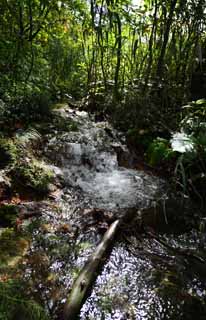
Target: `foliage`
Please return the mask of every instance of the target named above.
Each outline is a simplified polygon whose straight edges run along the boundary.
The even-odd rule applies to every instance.
[[[149,146],[147,152],[147,159],[151,166],[160,165],[165,163],[169,166],[171,166],[171,160],[174,167],[174,174],[177,185],[181,186],[183,192],[192,194],[203,200],[202,196],[204,192],[206,177],[206,104],[206,100],[202,99],[201,100],[193,101],[187,105],[182,107],[182,115],[179,127],[179,132],[172,135],[171,139],[156,138]]]
[[[34,92],[50,94],[53,98],[61,98],[70,92],[76,99],[84,96],[92,86],[94,94],[98,91],[99,83],[102,83],[103,91],[107,93],[113,82],[112,94],[117,101],[128,88],[131,93],[135,87],[141,91],[137,95],[141,95],[148,92],[158,94],[161,102],[161,106],[166,107],[177,99],[185,98],[185,89],[189,89],[189,84],[196,57],[201,68],[203,68],[203,57],[205,16],[204,15],[205,5],[204,1],[186,1],[172,0],[167,2],[158,0],[152,1],[144,0],[140,6],[133,6],[131,0],[92,0],[88,2],[83,0],[67,1],[30,1],[26,0],[16,1],[2,1],[1,8],[2,18],[0,24],[1,28],[0,43],[1,62],[0,67],[0,95],[4,100],[12,96],[30,95]]]
[[[1,119],[3,126],[7,126],[12,125],[15,130],[16,126],[18,129],[18,123],[24,123],[24,125],[28,124],[34,121],[41,121],[47,117],[47,119],[50,115],[50,110],[51,100],[49,95],[44,93],[32,93],[27,95],[10,98],[5,105],[2,111],[2,119]]]
[[[55,129],[59,131],[59,132],[63,131],[64,132],[76,131],[78,130],[78,126],[77,123],[72,120],[65,118],[61,116],[54,116],[52,120],[52,121],[54,128]]]
[[[29,297],[29,295],[26,296],[24,289],[25,285],[21,281],[15,280],[10,280],[6,282],[0,282],[0,320],[11,320],[15,319],[26,320],[44,320],[49,319],[42,307],[36,302]]]
[[[160,138],[156,138],[149,146],[148,150],[147,151],[147,156],[149,164],[153,166],[161,164],[161,162],[168,161],[172,158],[173,158],[175,154],[174,152],[169,145],[169,143],[166,139]]]
[[[12,139],[1,138],[0,141],[0,169],[3,169],[9,166],[11,166],[15,163],[17,159],[17,155],[18,151],[16,146],[12,140]]]
[[[81,45],[78,40],[78,34],[80,30],[78,23],[82,19],[73,16],[73,9],[83,13],[85,8],[84,1],[76,1],[71,3],[56,1],[24,1],[6,1],[1,4],[1,10],[2,16],[1,23],[1,41],[0,50],[1,58],[0,69],[1,73],[0,82],[0,94],[4,99],[14,95],[18,97],[27,94],[31,94],[33,91],[50,93],[54,96],[61,94],[65,89],[69,90],[73,87],[73,83],[80,84],[81,78],[75,71],[79,64],[80,74],[82,70],[80,66],[79,54]]]
[[[205,143],[205,139],[204,138],[206,130],[205,126],[206,122],[206,100],[204,99],[199,99],[201,100],[193,101],[187,105],[182,107],[183,113],[183,118],[180,125],[183,130],[188,134],[190,134],[194,136],[198,139],[204,144]]]
[[[9,226],[13,224],[15,222],[18,211],[15,205],[9,204],[4,204],[0,206],[0,226]]]
[[[180,155],[177,161],[175,172],[180,174],[182,179],[181,179],[184,190],[188,188],[195,194],[200,198],[203,191],[206,177],[206,138],[205,140],[206,132],[206,100],[202,99],[201,100],[193,101],[188,105],[183,107],[183,117],[180,123],[180,128],[184,133],[188,135],[189,139],[189,143],[192,148],[185,152]]]

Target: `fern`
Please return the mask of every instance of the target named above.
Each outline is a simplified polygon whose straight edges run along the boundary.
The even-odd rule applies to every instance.
[[[25,147],[25,146],[34,142],[42,140],[41,139],[41,135],[36,129],[32,128],[29,128],[25,131],[21,131],[16,134],[16,141],[19,146]]]

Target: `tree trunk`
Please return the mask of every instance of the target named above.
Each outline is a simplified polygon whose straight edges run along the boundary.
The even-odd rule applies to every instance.
[[[153,24],[151,33],[149,43],[149,49],[148,47],[149,52],[148,67],[147,66],[145,81],[144,90],[146,90],[150,75],[153,61],[153,47],[154,37],[157,27],[157,17],[158,5],[157,0],[155,0],[155,9],[153,17]]]
[[[177,0],[172,0],[170,8],[168,17],[164,34],[163,44],[162,45],[159,58],[158,60],[157,69],[157,78],[161,79],[162,78],[164,62],[165,55],[168,42],[170,30],[172,22],[172,20],[174,12],[177,2]]]
[[[121,55],[122,43],[121,26],[121,21],[118,13],[116,13],[117,25],[118,32],[117,33],[117,60],[115,72],[115,97],[118,98],[119,94],[119,74],[121,62]]]

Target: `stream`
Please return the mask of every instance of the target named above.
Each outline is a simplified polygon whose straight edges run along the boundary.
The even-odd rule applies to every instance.
[[[188,198],[175,195],[165,180],[150,173],[136,170],[132,160],[132,156],[126,145],[124,135],[113,128],[106,122],[95,122],[93,118],[84,111],[77,111],[66,107],[57,111],[65,118],[77,122],[78,131],[48,134],[44,150],[44,154],[62,187],[52,202],[43,201],[37,205],[42,215],[33,219],[25,221],[22,227],[33,232],[29,252],[23,264],[24,278],[30,286],[30,292],[41,301],[52,319],[61,319],[61,310],[74,280],[112,222],[121,217],[128,211],[132,211],[133,221],[122,227],[114,244],[81,310],[80,320],[109,320],[190,319],[206,319],[206,252],[205,247],[204,210],[194,205]],[[27,209],[34,204],[24,203]],[[187,256],[178,252],[187,252]],[[177,253],[170,248],[177,248]],[[200,231],[199,224],[203,225]]]

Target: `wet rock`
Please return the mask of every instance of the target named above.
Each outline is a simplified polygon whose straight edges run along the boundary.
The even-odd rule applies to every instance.
[[[112,144],[112,147],[115,151],[117,155],[117,157],[118,165],[127,168],[133,168],[134,157],[132,156],[131,152],[129,152],[128,148],[121,144],[116,143]]]
[[[173,233],[180,234],[188,231],[193,228],[198,226],[198,221],[200,221],[198,217],[198,211],[200,214],[200,210],[188,199],[185,199],[181,197],[175,196],[168,197],[168,196],[158,201],[154,202],[149,207],[140,209],[138,211],[138,222],[143,226],[148,227],[152,227],[155,231],[165,233]]]
[[[65,224],[60,224],[57,228],[57,232],[65,233],[69,233],[73,232],[73,229],[71,225],[67,223],[63,223]]]
[[[57,189],[51,192],[50,193],[48,197],[53,200],[58,201],[56,200],[60,200],[60,199],[63,194],[63,191],[61,189]]]
[[[47,254],[43,252],[34,252],[36,253],[32,253],[28,258],[29,264],[35,266],[35,270],[36,269],[42,272],[45,271],[48,273],[49,268],[50,260]]]
[[[0,272],[0,274],[4,267],[11,268],[12,268],[16,267],[23,257],[25,256],[29,249],[30,245],[30,239],[27,237],[23,237],[16,232],[13,228],[6,228],[1,232],[0,237]]]
[[[51,205],[46,201],[32,201],[30,202],[25,202],[18,205],[19,215],[18,215],[20,219],[27,219],[33,217],[37,217],[41,216],[45,214],[46,215],[51,209]]]
[[[83,215],[92,216],[94,220],[94,221],[99,222],[97,221],[102,221],[113,222],[114,220],[114,212],[108,211],[103,210],[103,209],[94,208],[92,209],[84,209],[83,211]]]
[[[49,183],[47,187],[48,189],[48,193],[52,193],[56,191],[57,189],[56,185]]]
[[[0,200],[6,199],[11,193],[11,184],[10,180],[6,175],[5,173],[0,171]]]
[[[98,232],[103,233],[108,229],[111,224],[116,218],[115,212],[109,211],[102,209],[94,208],[90,208],[92,209],[83,209],[82,214],[82,221],[84,221],[84,229],[87,228],[89,229],[96,228],[97,231],[98,229]]]
[[[43,233],[53,233],[54,231],[54,226],[51,224],[47,223],[43,223],[42,225],[41,223],[40,229],[41,229]]]

